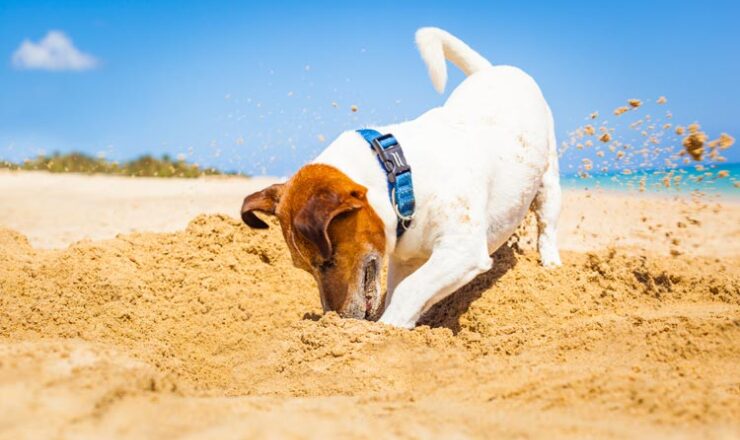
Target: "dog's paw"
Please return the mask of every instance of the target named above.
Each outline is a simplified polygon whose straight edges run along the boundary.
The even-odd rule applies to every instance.
[[[554,268],[560,267],[562,265],[559,253],[556,248],[540,248],[540,258],[542,266],[549,269]]]
[[[562,264],[559,257],[557,257],[553,259],[547,259],[543,258],[541,262],[542,266],[548,269],[553,269],[562,266]]]
[[[400,319],[389,316],[384,315],[377,321],[379,322],[388,325],[409,330],[414,328],[416,323],[413,321],[404,319]]]
[[[541,254],[541,263],[543,267],[550,269],[556,268],[561,266],[562,264],[558,253],[557,252],[550,254]]]

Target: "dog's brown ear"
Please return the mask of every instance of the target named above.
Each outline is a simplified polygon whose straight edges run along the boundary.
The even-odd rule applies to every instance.
[[[324,260],[328,260],[332,255],[332,245],[328,233],[329,226],[334,219],[341,214],[362,208],[366,190],[362,188],[341,193],[331,189],[320,190],[313,194],[295,217],[293,221],[294,230],[317,246]]]
[[[245,198],[241,210],[241,217],[245,224],[253,228],[260,229],[267,229],[268,225],[254,214],[254,211],[259,211],[271,215],[275,215],[276,208],[282,194],[284,184],[275,184],[256,193],[250,195]]]

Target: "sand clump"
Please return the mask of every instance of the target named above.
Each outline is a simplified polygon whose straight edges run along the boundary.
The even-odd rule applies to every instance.
[[[204,215],[194,219],[185,231],[173,233],[136,233],[101,242],[79,242],[62,251],[35,250],[22,235],[0,228],[0,394],[11,397],[0,402],[0,437],[165,437],[190,435],[201,438],[261,437],[268,433],[284,437],[352,436],[357,438],[394,437],[519,437],[526,436],[621,437],[686,435],[713,436],[740,433],[740,274],[737,256],[719,260],[689,256],[670,258],[628,255],[614,249],[590,253],[563,253],[564,267],[553,271],[539,267],[535,253],[521,251],[520,242],[497,251],[494,268],[428,312],[418,329],[405,331],[370,322],[340,319],[334,313],[322,316],[316,287],[310,276],[293,268],[278,228],[254,232],[228,216]]]
[[[716,140],[709,142],[709,146],[713,148],[719,147],[721,149],[727,149],[734,145],[735,139],[727,133],[721,133],[720,137]]]
[[[683,139],[682,143],[687,153],[696,161],[700,161],[703,159],[704,151],[704,145],[707,140],[707,135],[700,130],[699,124],[695,123],[688,126],[689,134]]]
[[[620,106],[613,111],[614,115],[619,116],[629,111],[631,109],[627,106]]]

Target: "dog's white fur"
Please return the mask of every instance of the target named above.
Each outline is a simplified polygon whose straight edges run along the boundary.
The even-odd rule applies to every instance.
[[[493,266],[491,254],[511,236],[532,205],[537,216],[539,231],[538,246],[543,266],[559,266],[560,261],[556,238],[556,230],[561,198],[553,119],[549,108],[536,82],[519,68],[508,66],[493,66],[484,58],[451,34],[436,28],[422,28],[416,32],[416,41],[435,88],[442,93],[447,79],[445,59],[450,60],[469,76],[454,90],[443,106],[430,110],[413,121],[373,128],[382,133],[392,133],[399,141],[412,169],[417,211],[412,228],[396,241],[396,217],[389,200],[386,178],[368,144],[354,131],[343,133],[314,161],[334,166],[358,183],[367,187],[369,203],[384,223],[389,261],[387,305],[380,322],[411,329],[424,311]]]

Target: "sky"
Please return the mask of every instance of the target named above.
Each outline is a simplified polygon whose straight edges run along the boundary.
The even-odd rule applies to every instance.
[[[592,1],[376,2],[80,1],[0,0],[0,159],[19,161],[41,153],[81,151],[121,161],[146,153],[179,155],[197,163],[252,174],[288,175],[309,160],[343,130],[408,120],[441,103],[463,76],[452,67],[445,96],[435,93],[412,39],[417,27],[439,26],[455,34],[495,64],[516,65],[535,77],[553,111],[559,139],[565,139],[593,110],[607,114],[633,96],[649,102],[664,94],[677,121],[698,121],[712,138],[724,132],[740,138],[740,31],[735,20],[740,16],[740,1],[625,1],[600,3]],[[736,146],[725,153],[730,162],[740,161],[740,148]],[[565,169],[572,169],[580,157],[564,155]]]

